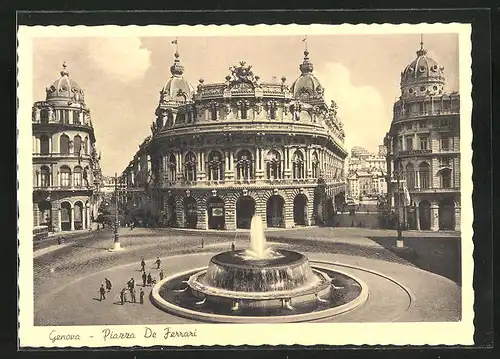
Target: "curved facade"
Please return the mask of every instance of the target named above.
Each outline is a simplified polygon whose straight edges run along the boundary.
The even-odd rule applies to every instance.
[[[417,52],[417,57],[401,72],[401,95],[394,105],[391,127],[385,138],[385,144],[388,149],[387,161],[389,174],[393,174],[390,185],[390,189],[392,205],[397,207],[400,202],[400,218],[411,228],[421,230],[460,230],[460,96],[457,92],[448,93],[444,91],[445,80],[442,66],[427,56],[427,51],[422,46]],[[395,176],[399,172],[402,186],[406,185],[412,201],[403,206],[403,195],[399,196]]]
[[[99,183],[100,173],[99,160],[94,147],[95,137],[89,110],[84,99],[84,93],[77,83],[70,78],[65,63],[60,73],[60,77],[46,88],[46,101],[38,101],[33,104],[32,126],[33,138],[33,202],[34,226],[47,226],[52,232],[77,230],[88,228],[91,222],[92,213],[96,213],[96,199],[93,193]]]
[[[244,61],[230,68],[230,72],[221,83],[206,83],[202,78],[190,98],[188,91],[191,87],[183,83],[178,54],[175,59],[168,93],[176,95],[165,96],[165,90],[160,91],[160,102],[156,112],[157,118],[151,127],[152,135],[148,143],[148,153],[151,163],[151,188],[164,225],[188,228],[209,229],[225,229],[248,228],[253,214],[261,215],[268,227],[288,227],[313,224],[332,210],[334,196],[344,194],[343,171],[346,152],[344,148],[344,133],[341,122],[337,117],[335,104],[328,106],[323,97],[323,90],[314,76],[307,51],[300,67],[301,75],[290,90],[283,76],[280,83],[264,83]],[[135,174],[130,170],[127,175],[130,183]],[[175,91],[171,91],[171,84],[179,88]]]

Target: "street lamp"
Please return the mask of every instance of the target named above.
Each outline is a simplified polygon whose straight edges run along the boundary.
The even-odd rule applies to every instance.
[[[118,202],[118,182],[117,173],[115,173],[115,186],[114,190],[115,200],[115,222],[113,234],[114,234],[114,240],[113,247],[110,251],[118,251],[123,250],[120,243],[118,229],[119,231],[119,218],[118,211],[119,213]]]

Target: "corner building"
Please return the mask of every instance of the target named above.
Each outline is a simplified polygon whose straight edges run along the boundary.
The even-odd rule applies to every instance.
[[[78,84],[70,77],[65,64],[58,79],[46,88],[46,101],[38,101],[33,104],[32,111],[32,128],[33,150],[32,158],[33,174],[33,226],[47,226],[50,232],[79,230],[89,228],[93,214],[97,214],[98,189],[101,173],[98,156],[94,146],[96,141],[89,110],[84,99],[84,92]]]
[[[306,50],[298,79],[289,87],[284,76],[280,82],[262,83],[251,67],[243,61],[232,67],[224,82],[208,84],[201,78],[195,90],[183,77],[184,69],[176,51],[174,64],[170,68],[172,76],[160,92],[160,99],[149,145],[153,186],[156,194],[154,198],[162,209],[162,220],[165,225],[188,228],[209,229],[225,229],[248,228],[253,214],[261,215],[266,226],[287,228],[295,226],[307,226],[333,214],[335,200],[343,201],[345,189],[343,168],[347,153],[344,147],[344,130],[337,116],[335,102],[328,106],[324,99],[324,90],[313,72],[313,66]]]
[[[401,96],[394,104],[392,121],[390,129],[385,138],[385,144],[388,150],[387,161],[388,174],[392,174],[389,189],[392,207],[399,208],[400,220],[405,222],[411,229],[424,230],[451,230],[460,231],[460,97],[457,92],[445,93],[444,68],[428,56],[421,42],[421,48],[416,52],[417,56],[401,73]],[[403,206],[402,188],[397,188],[397,174],[400,174],[400,187],[406,184],[412,202],[407,206]]]

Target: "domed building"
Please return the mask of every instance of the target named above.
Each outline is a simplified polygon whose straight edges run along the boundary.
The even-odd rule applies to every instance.
[[[92,213],[96,213],[97,198],[95,196],[100,177],[99,159],[94,146],[96,141],[90,115],[90,111],[85,102],[85,95],[83,90],[71,77],[64,63],[59,78],[46,88],[46,100],[34,102],[32,109],[33,162],[33,210],[34,226],[46,226],[50,232],[69,231],[84,229],[90,226]]]
[[[148,149],[151,167],[150,189],[164,225],[187,228],[210,229],[225,229],[248,228],[253,214],[261,215],[268,227],[288,227],[312,225],[332,216],[336,198],[342,202],[346,186],[343,181],[344,160],[347,155],[344,145],[345,134],[334,102],[330,106],[325,102],[323,89],[314,74],[307,50],[303,62],[299,67],[301,74],[289,88],[283,76],[280,82],[264,82],[245,60],[231,67],[228,74],[221,83],[207,83],[201,78],[195,90],[183,77],[184,70],[177,51],[171,70],[171,77],[161,91]],[[136,176],[133,169],[138,167],[131,163],[124,172],[130,184]]]
[[[394,208],[399,208],[400,220],[411,228],[421,230],[460,230],[460,97],[457,92],[445,93],[445,85],[444,68],[428,55],[421,41],[421,47],[416,53],[416,58],[401,71],[400,98],[393,106],[393,117],[390,129],[385,138],[385,144],[388,150],[387,161],[388,173],[393,175],[388,189],[391,194],[391,203]],[[410,203],[406,203],[402,192],[405,185],[410,195]],[[400,189],[398,192],[397,183],[398,174],[400,178]]]

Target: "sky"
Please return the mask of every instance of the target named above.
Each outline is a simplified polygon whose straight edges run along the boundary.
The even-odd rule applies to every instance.
[[[62,62],[66,62],[70,77],[84,89],[96,136],[98,149],[102,152],[101,164],[103,175],[113,175],[124,170],[146,136],[151,135],[150,128],[159,99],[159,91],[169,79],[175,45],[171,44],[174,37],[101,37],[33,38],[33,100],[45,100],[45,88],[59,78]],[[376,152],[390,126],[393,104],[399,95],[400,72],[415,58],[420,45],[420,34],[383,34],[379,35],[318,35],[306,37],[310,60],[314,65],[314,73],[325,90],[327,103],[334,99],[338,106],[338,114],[344,124],[347,151],[354,146],[361,146],[372,152]],[[184,76],[195,88],[202,77],[206,83],[224,82],[224,77],[230,73],[229,67],[243,61],[252,66],[254,74],[260,76],[262,82],[285,76],[289,85],[300,75],[299,65],[303,62],[304,36],[265,36],[245,37],[233,36],[189,37],[177,37],[181,62],[185,68]],[[450,92],[459,89],[458,34],[426,34],[423,39],[428,55],[444,66],[446,81],[445,89]]]

